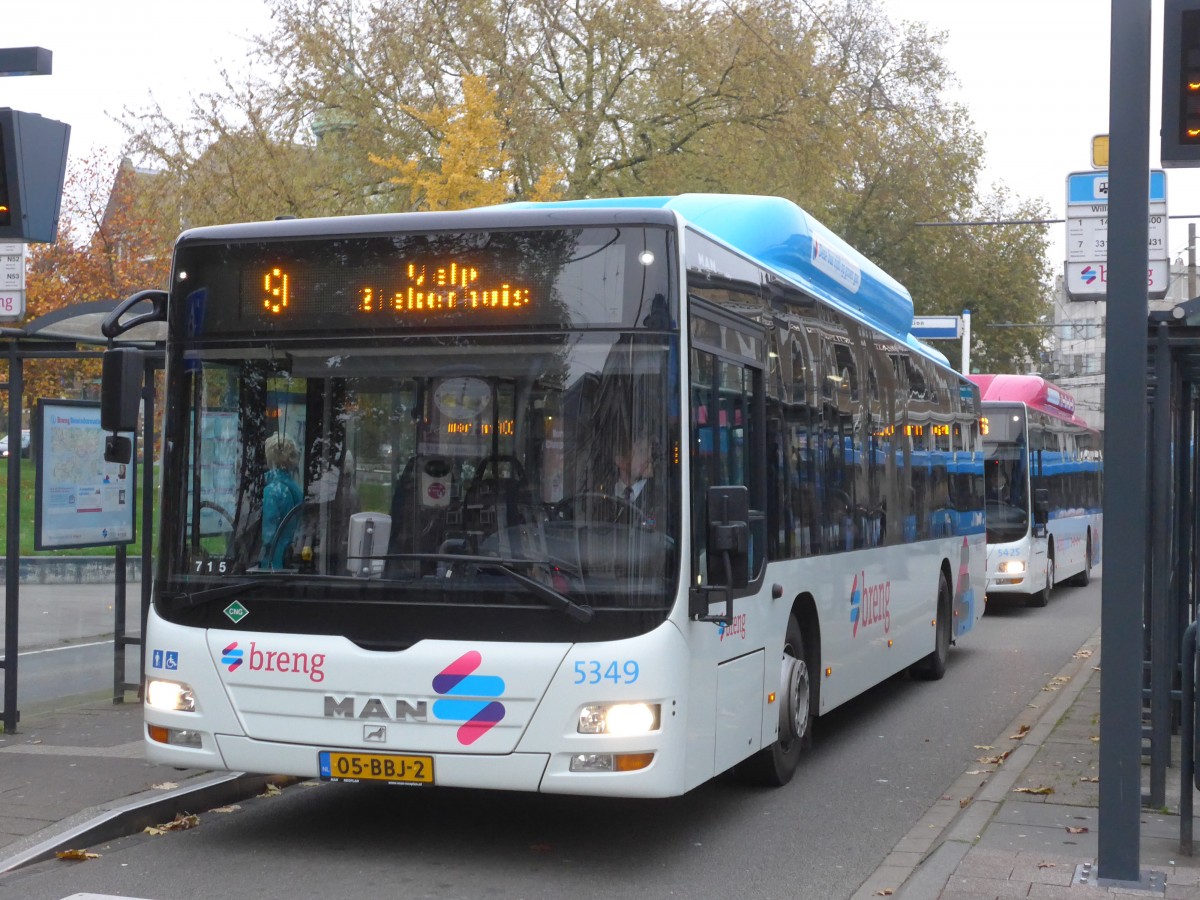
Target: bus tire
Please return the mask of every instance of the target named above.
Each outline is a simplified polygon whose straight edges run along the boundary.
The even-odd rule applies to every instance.
[[[1091,580],[1091,570],[1093,563],[1092,542],[1090,529],[1087,535],[1085,558],[1085,565],[1083,570],[1072,578],[1071,585],[1085,587],[1089,585]]]
[[[794,615],[789,617],[781,662],[779,733],[776,741],[759,751],[737,766],[737,774],[747,783],[762,786],[777,787],[785,785],[791,780],[798,766],[802,751],[811,745],[811,732],[813,720],[814,690],[811,674],[813,670],[799,623]]]
[[[935,631],[935,648],[931,653],[910,667],[910,674],[915,678],[922,680],[939,680],[944,676],[951,642],[952,622],[951,595],[948,581],[944,569],[939,574]]]
[[[1047,556],[1046,573],[1046,578],[1044,586],[1042,589],[1030,595],[1028,605],[1038,608],[1043,608],[1048,605],[1053,588],[1055,575],[1054,555],[1050,552]]]

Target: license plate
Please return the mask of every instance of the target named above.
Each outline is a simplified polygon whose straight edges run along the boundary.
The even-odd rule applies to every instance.
[[[398,784],[433,784],[433,758],[429,756],[336,752],[331,751],[319,751],[319,771],[321,781],[343,782],[379,781]]]

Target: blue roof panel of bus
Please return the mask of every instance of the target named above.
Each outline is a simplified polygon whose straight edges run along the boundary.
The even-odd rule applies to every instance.
[[[511,206],[530,208],[660,208],[675,211],[689,223],[797,283],[813,295],[906,339],[911,347],[944,363],[947,359],[936,350],[910,336],[914,311],[911,295],[905,287],[791,201],[779,197],[746,195],[697,193],[674,196],[609,198],[532,204],[520,203]]]

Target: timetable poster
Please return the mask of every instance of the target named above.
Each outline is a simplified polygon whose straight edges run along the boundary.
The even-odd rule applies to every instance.
[[[129,463],[111,463],[104,460],[105,433],[100,424],[100,403],[64,400],[38,400],[33,447],[36,462],[35,527],[35,549],[40,550],[127,544],[135,540],[135,477],[136,445],[133,433],[124,434],[135,448]]]

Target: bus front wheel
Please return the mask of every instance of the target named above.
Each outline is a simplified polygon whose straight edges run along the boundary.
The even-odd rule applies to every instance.
[[[813,718],[813,687],[811,673],[810,657],[806,650],[803,632],[794,616],[789,616],[781,663],[779,731],[777,740],[737,766],[737,772],[749,783],[767,786],[783,786],[791,780],[797,768],[802,751],[811,744],[811,730]]]
[[[1047,560],[1045,578],[1046,578],[1044,588],[1029,596],[1029,605],[1038,608],[1042,608],[1048,605],[1054,584],[1055,576],[1055,566],[1053,554],[1051,553],[1047,555]]]
[[[1093,564],[1092,541],[1090,529],[1087,534],[1084,567],[1082,571],[1074,576],[1070,583],[1075,586],[1085,587],[1089,585],[1091,580],[1091,569]]]
[[[910,667],[910,673],[913,677],[923,680],[938,680],[944,676],[951,642],[952,600],[949,583],[944,569],[939,576],[935,630],[935,648],[931,653]]]

